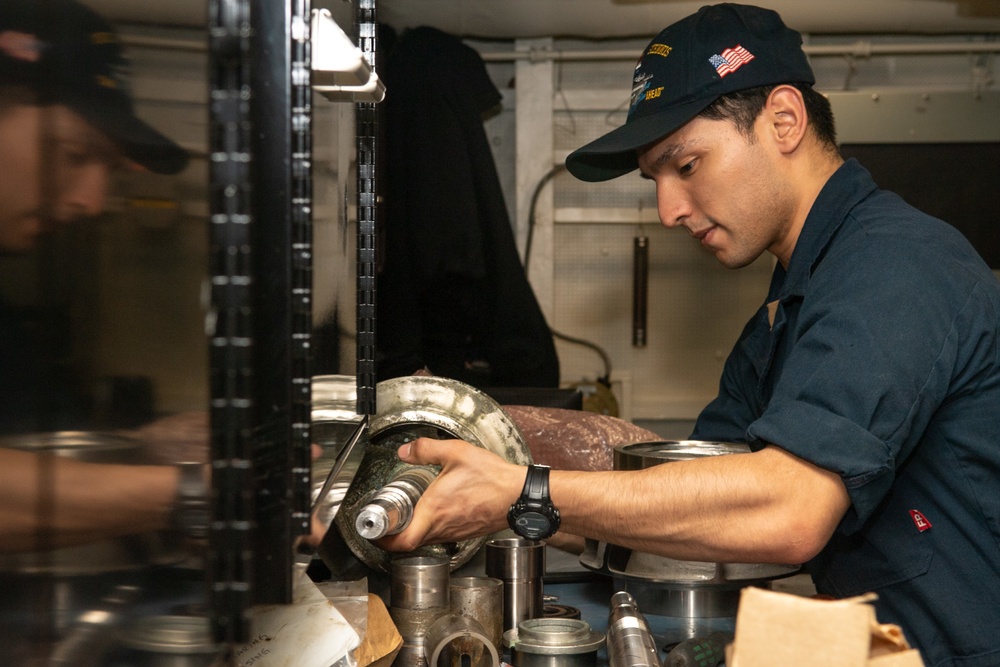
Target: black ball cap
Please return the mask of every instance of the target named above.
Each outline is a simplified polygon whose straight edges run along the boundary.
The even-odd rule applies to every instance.
[[[637,169],[636,150],[668,135],[692,119],[722,95],[761,86],[791,83],[815,84],[815,78],[802,47],[802,35],[784,25],[780,15],[771,10],[747,5],[725,3],[708,6],[662,30],[645,48],[635,68],[629,110],[625,124],[573,152],[567,157],[566,166],[573,175],[584,181],[606,181]]]
[[[128,63],[123,54],[120,39],[107,21],[88,8],[72,0],[0,0],[0,83],[27,86],[34,90],[42,104],[63,104],[79,114],[113,140],[127,158],[154,172],[168,174],[177,173],[187,165],[189,157],[184,149],[137,117],[124,77]]]

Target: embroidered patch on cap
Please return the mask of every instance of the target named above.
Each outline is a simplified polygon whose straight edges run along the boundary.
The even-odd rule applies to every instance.
[[[921,512],[914,510],[910,510],[909,512],[914,523],[919,531],[923,532],[931,528],[932,525]]]
[[[637,74],[634,79],[630,99],[630,108],[635,107],[644,97],[645,92],[649,87],[649,81],[653,78],[651,74],[645,73],[647,74]]]
[[[646,52],[646,55],[659,55],[664,57],[668,56],[673,49],[669,45],[659,43],[655,43],[650,45]]]
[[[717,54],[710,57],[709,62],[714,66],[720,77],[724,77],[740,68],[743,65],[753,60],[755,56],[738,44],[737,46],[724,50],[721,55]]]

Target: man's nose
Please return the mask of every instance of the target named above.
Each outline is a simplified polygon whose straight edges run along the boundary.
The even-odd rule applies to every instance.
[[[110,168],[105,164],[96,162],[90,164],[74,173],[63,196],[60,208],[60,219],[68,222],[82,218],[94,217],[101,213],[105,207],[110,177]]]
[[[668,228],[672,228],[682,225],[686,219],[690,217],[692,212],[690,203],[682,189],[667,182],[657,183],[656,193],[658,214],[662,225]]]

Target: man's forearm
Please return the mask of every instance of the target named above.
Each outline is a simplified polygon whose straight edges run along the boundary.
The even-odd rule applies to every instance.
[[[825,544],[849,503],[840,478],[774,447],[758,452],[667,463],[639,471],[594,473],[554,471],[550,474],[551,498],[562,514],[562,530],[651,553],[657,553],[684,560],[739,562],[800,563],[810,558]]]
[[[88,463],[68,458],[0,448],[0,551],[19,551],[52,548],[118,536],[167,528],[177,488],[178,470],[170,466],[140,466]]]

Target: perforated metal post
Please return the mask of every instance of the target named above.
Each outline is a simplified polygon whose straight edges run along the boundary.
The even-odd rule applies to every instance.
[[[311,0],[292,0],[291,69],[292,140],[291,167],[292,274],[291,289],[292,325],[291,373],[293,390],[291,419],[293,467],[292,530],[297,536],[310,533],[311,498],[311,441],[312,314],[313,246],[312,201],[312,111],[310,22]]]
[[[310,359],[312,258],[311,107],[309,23],[309,0],[214,0],[210,6],[211,128],[211,270],[214,319],[210,354],[213,481],[213,516],[207,560],[214,633],[218,641],[244,642],[249,634],[244,612],[253,604],[291,602],[295,537],[308,532],[311,494],[310,422],[311,386]]]
[[[206,561],[214,635],[219,641],[236,642],[248,636],[243,613],[251,606],[253,502],[252,431],[256,423],[253,348],[254,314],[251,227],[253,223],[252,202],[249,96],[250,92],[249,58],[250,42],[249,0],[214,0],[210,5],[210,139],[210,270],[213,317],[208,324],[210,332],[210,405],[212,476],[212,517]]]
[[[372,416],[376,411],[376,343],[377,339],[376,318],[376,227],[378,198],[377,183],[377,105],[372,102],[356,103],[357,195],[358,236],[357,251],[357,413]],[[375,0],[358,0],[357,17],[358,46],[372,70],[376,72],[376,21]]]
[[[311,100],[309,49],[309,0],[251,0],[251,113],[252,133],[255,225],[252,234],[256,280],[256,323],[255,368],[258,381],[256,388],[260,424],[254,444],[256,521],[254,603],[286,603],[291,601],[295,538],[308,531],[310,496],[310,361],[312,254],[311,204]]]

